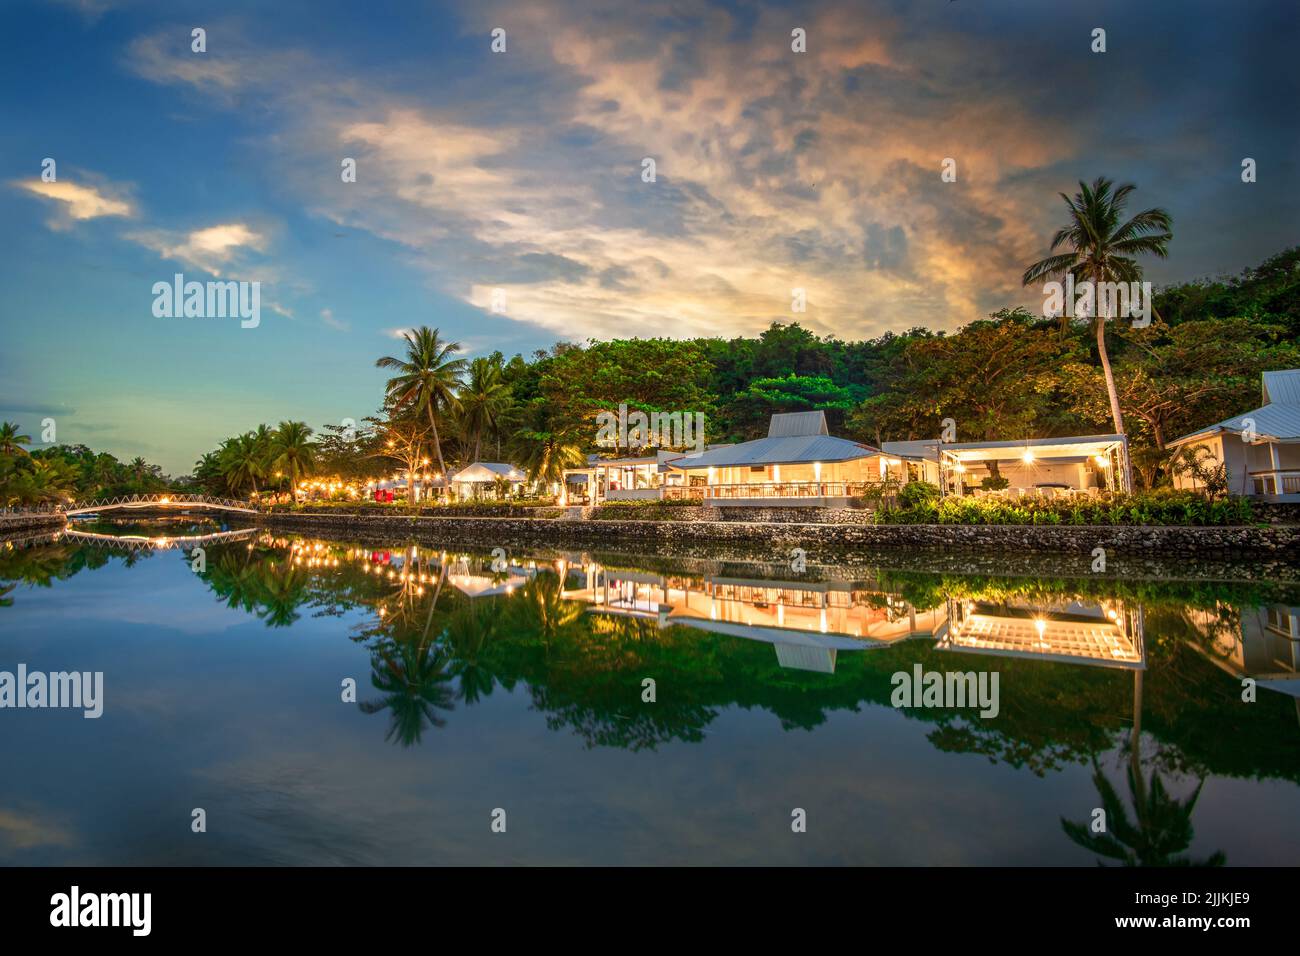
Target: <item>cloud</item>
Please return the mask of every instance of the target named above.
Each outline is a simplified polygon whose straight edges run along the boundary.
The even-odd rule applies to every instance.
[[[350,331],[350,324],[336,318],[330,308],[321,309],[320,316],[322,323],[331,328],[340,331]]]
[[[144,38],[132,45],[136,71],[152,80],[200,89],[227,106],[254,99],[273,118],[264,153],[273,173],[310,213],[394,243],[399,257],[441,291],[487,311],[493,288],[505,290],[508,317],[571,338],[641,335],[733,335],[796,319],[817,331],[856,337],[922,324],[949,328],[1024,299],[1019,272],[1043,251],[1050,230],[1043,218],[1062,182],[1058,169],[1089,144],[1088,125],[1078,114],[1037,107],[1016,64],[1018,38],[993,34],[976,43],[948,17],[906,14],[890,3],[874,4],[870,15],[848,16],[843,4],[815,4],[806,11],[809,53],[791,53],[789,12],[762,6],[741,14],[719,5],[685,11],[676,4],[650,2],[636,19],[615,2],[501,4],[486,0],[465,10],[465,31],[483,36],[500,21],[529,41],[492,60],[488,82],[480,74],[435,85],[404,85],[401,64],[379,81],[366,71],[291,49],[265,49],[224,28],[221,64],[199,63],[172,39]],[[357,182],[342,184],[337,173],[304,175],[323,155],[357,159]],[[806,289],[808,312],[791,314],[792,289]],[[941,181],[941,161],[957,158],[958,182]],[[642,181],[642,159],[656,160],[656,182]]]
[[[72,223],[105,217],[131,217],[136,213],[130,200],[113,194],[113,187],[99,187],[84,183],[73,182],[65,179],[47,183],[39,178],[13,182],[14,186],[58,204],[56,218],[50,222],[51,228],[64,228]]]
[[[266,236],[243,222],[230,222],[202,228],[184,234],[159,230],[139,231],[127,234],[128,238],[158,253],[162,258],[175,260],[219,277],[231,264],[241,261],[243,255],[249,251],[263,251],[267,242]]]
[[[67,847],[75,844],[72,834],[60,825],[36,815],[30,815],[16,811],[0,808],[0,849],[9,850],[26,850],[41,846],[54,846]]]

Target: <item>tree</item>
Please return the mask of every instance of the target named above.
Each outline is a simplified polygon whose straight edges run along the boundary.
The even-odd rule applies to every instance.
[[[546,484],[562,482],[564,469],[585,464],[585,459],[576,429],[562,422],[551,405],[539,397],[528,403],[524,425],[516,432],[511,451],[512,458],[527,472],[529,480]]]
[[[1105,322],[1111,317],[1106,315],[1100,288],[1103,282],[1132,282],[1140,279],[1141,271],[1134,257],[1144,253],[1166,258],[1172,220],[1165,210],[1158,208],[1144,210],[1121,224],[1121,220],[1129,195],[1137,188],[1130,183],[1115,187],[1111,180],[1099,176],[1090,186],[1080,181],[1079,191],[1073,198],[1060,194],[1068,209],[1068,223],[1054,234],[1050,246],[1051,252],[1066,246],[1072,251],[1051,255],[1031,265],[1021,277],[1026,286],[1048,279],[1072,276],[1076,282],[1089,281],[1094,282],[1093,326],[1116,434],[1125,434],[1123,417],[1105,340]],[[1061,320],[1063,330],[1069,322],[1063,312]]]
[[[511,400],[511,390],[504,380],[500,353],[490,358],[476,358],[469,364],[467,381],[461,388],[458,396],[461,408],[461,428],[472,449],[471,461],[481,460],[481,447],[484,434],[496,431],[500,426]]]
[[[260,446],[255,433],[250,432],[228,440],[223,447],[220,457],[220,465],[226,485],[231,493],[238,494],[246,484],[251,484],[253,494],[257,494],[257,478],[266,476],[267,462],[267,450]]]
[[[437,329],[422,326],[402,335],[407,347],[404,359],[386,355],[376,361],[376,367],[398,372],[386,384],[386,394],[396,412],[409,408],[427,416],[441,473],[445,475],[447,471],[443,457],[436,419],[441,410],[455,411],[459,406],[455,391],[465,367],[465,359],[452,358],[460,349],[459,343],[446,343],[441,340]]]
[[[29,435],[20,433],[20,425],[6,421],[0,424],[0,454],[9,455],[28,455],[27,450],[22,446],[31,444],[31,439]]]
[[[298,501],[298,485],[300,477],[311,472],[315,464],[315,450],[311,441],[312,429],[302,422],[282,421],[271,437],[270,450],[273,466],[285,469],[288,473],[295,501]]]
[[[1068,427],[1068,423],[1055,421],[1059,402],[1057,369],[1074,353],[1074,341],[1058,337],[1047,323],[1022,309],[994,313],[989,319],[973,322],[953,334],[911,339],[896,362],[898,368],[890,392],[866,400],[850,419],[850,427],[860,434],[906,438],[939,438],[941,419],[950,418],[956,422],[958,437],[968,440],[1014,440],[1059,427]]]

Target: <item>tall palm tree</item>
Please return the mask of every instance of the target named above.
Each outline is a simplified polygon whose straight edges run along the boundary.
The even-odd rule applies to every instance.
[[[485,432],[490,433],[498,429],[509,404],[511,392],[503,377],[503,370],[499,357],[476,358],[469,364],[467,380],[460,390],[458,398],[462,408],[461,423],[467,441],[472,441],[474,462],[480,460],[482,439]]]
[[[251,484],[254,495],[258,492],[257,479],[266,475],[266,449],[259,447],[255,434],[251,432],[228,440],[222,451],[222,468],[226,483],[231,492],[237,493],[247,484]]]
[[[290,480],[290,486],[293,490],[294,500],[298,501],[298,482],[300,477],[309,473],[315,467],[315,447],[310,440],[312,429],[303,422],[282,421],[271,437],[270,450],[273,466],[287,470]]]
[[[32,443],[29,435],[19,433],[20,425],[6,421],[0,424],[0,454],[13,455],[28,455],[27,450],[21,446]]]
[[[540,398],[528,404],[525,420],[514,436],[511,452],[513,458],[527,473],[530,480],[547,484],[562,482],[564,469],[584,464],[586,459],[577,437]]]
[[[1132,184],[1116,185],[1106,177],[1099,177],[1090,185],[1080,182],[1078,191],[1073,198],[1060,194],[1068,209],[1068,222],[1053,235],[1050,251],[1065,247],[1070,251],[1053,254],[1031,265],[1023,274],[1022,283],[1027,286],[1048,279],[1073,275],[1076,282],[1093,281],[1096,306],[1092,320],[1116,433],[1125,434],[1122,414],[1105,340],[1105,322],[1110,317],[1103,314],[1099,285],[1104,282],[1131,282],[1140,279],[1141,269],[1134,256],[1147,253],[1165,259],[1173,222],[1168,212],[1160,208],[1147,209],[1122,222],[1129,195],[1137,188]]]
[[[460,377],[465,368],[465,360],[451,357],[461,349],[459,343],[442,341],[437,329],[422,326],[403,335],[407,347],[404,358],[386,356],[376,360],[376,367],[396,371],[396,375],[386,383],[386,392],[395,412],[409,407],[427,415],[441,474],[445,476],[446,472],[436,420],[437,414],[444,410],[453,411],[459,408],[456,392]]]

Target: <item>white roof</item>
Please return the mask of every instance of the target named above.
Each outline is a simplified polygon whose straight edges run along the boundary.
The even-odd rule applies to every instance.
[[[1255,433],[1262,438],[1286,442],[1300,441],[1300,369],[1263,372],[1262,391],[1265,405],[1232,417],[1170,442],[1171,447],[1219,432],[1240,433],[1246,429],[1248,419]]]
[[[511,481],[523,481],[527,477],[520,469],[508,463],[488,462],[476,462],[453,474],[452,479],[455,482],[478,483],[494,481],[498,478],[505,478]]]
[[[1021,458],[1026,449],[1033,449],[1036,458],[1083,458],[1106,452],[1118,445],[1126,444],[1125,436],[1116,434],[984,442],[944,443],[941,447],[943,454],[958,461],[1009,460]]]
[[[925,439],[921,440],[887,441],[882,443],[881,449],[885,454],[899,457],[921,459],[937,462],[940,442],[936,439]]]

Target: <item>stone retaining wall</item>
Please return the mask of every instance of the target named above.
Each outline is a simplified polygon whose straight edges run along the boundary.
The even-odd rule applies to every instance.
[[[1098,546],[1113,554],[1149,555],[1164,558],[1253,555],[1300,563],[1300,526],[1182,527],[928,525],[878,525],[766,523],[731,521],[562,521],[522,518],[475,518],[295,514],[258,516],[259,524],[306,533],[363,536],[369,534],[409,536],[435,542],[495,545],[509,543],[583,548],[623,544],[665,544],[695,542],[743,543],[785,548],[914,549],[1090,554]]]
[[[64,515],[56,513],[47,514],[26,514],[0,515],[0,535],[25,531],[58,530],[64,527],[67,519]]]
[[[715,509],[720,514],[721,520],[757,523],[834,524],[868,525],[874,521],[874,511],[867,509],[796,507],[753,508],[749,507],[723,507]]]

